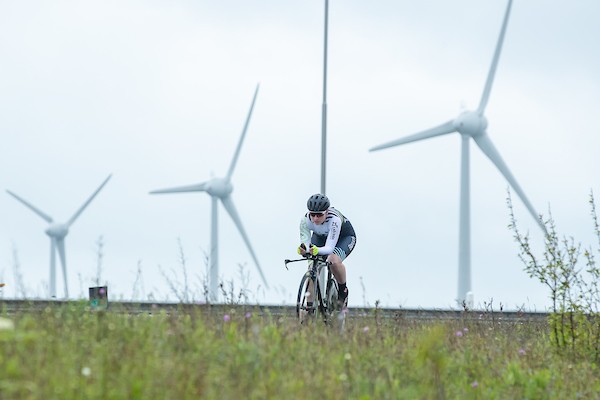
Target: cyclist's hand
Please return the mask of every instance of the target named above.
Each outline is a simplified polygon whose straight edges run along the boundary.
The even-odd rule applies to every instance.
[[[304,243],[302,243],[298,248],[297,250],[298,254],[304,256],[306,253],[306,247]]]
[[[317,246],[311,245],[309,250],[310,254],[312,254],[314,256],[318,255],[318,251],[319,251]]]

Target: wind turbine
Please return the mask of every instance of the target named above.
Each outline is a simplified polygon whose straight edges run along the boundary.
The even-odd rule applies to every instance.
[[[49,223],[49,227],[44,231],[50,238],[51,242],[50,253],[50,296],[56,298],[56,277],[55,258],[56,252],[58,252],[63,272],[65,296],[68,299],[68,288],[66,266],[65,244],[64,241],[69,231],[70,227],[113,175],[109,175],[93,194],[89,198],[75,213],[66,223],[62,223],[54,222],[53,218],[48,215],[11,191],[7,189],[7,193],[16,199],[34,212],[47,222]]]
[[[220,200],[225,209],[228,213],[235,224],[249,250],[264,284],[268,289],[268,285],[257,258],[250,243],[232,199],[231,194],[233,190],[231,179],[247,130],[252,113],[259,88],[259,85],[257,85],[247,118],[236,150],[225,179],[216,177],[204,182],[187,186],[164,189],[151,191],[150,194],[176,193],[183,192],[205,192],[211,196],[211,235],[210,260],[209,285],[209,296],[212,301],[216,301],[218,297],[218,273],[219,269],[218,264],[218,201]]]
[[[507,6],[501,30],[483,93],[477,111],[464,111],[456,118],[430,129],[370,148],[370,152],[456,132],[460,133],[462,142],[461,151],[461,178],[460,201],[459,251],[458,294],[457,301],[461,305],[465,302],[472,307],[470,296],[471,286],[470,233],[470,196],[469,167],[469,139],[473,139],[484,154],[492,161],[521,199],[530,213],[544,231],[546,230],[537,213],[490,139],[487,133],[488,122],[484,114],[489,97],[505,34],[511,8],[512,0],[509,0]]]

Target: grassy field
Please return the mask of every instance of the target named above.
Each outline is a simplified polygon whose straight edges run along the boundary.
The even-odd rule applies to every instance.
[[[382,319],[376,314],[362,318],[348,319],[344,332],[318,323],[299,325],[295,318],[260,316],[251,308],[236,308],[225,314],[202,311],[132,315],[111,311],[90,311],[85,302],[68,306],[50,307],[41,312],[7,315],[0,312],[0,399],[324,399],[600,399],[600,373],[596,364],[555,351],[551,345],[547,324],[542,322],[503,322],[489,317],[459,321],[415,322],[404,320]]]

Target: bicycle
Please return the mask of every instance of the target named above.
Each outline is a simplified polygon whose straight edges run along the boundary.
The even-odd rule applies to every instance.
[[[326,260],[326,256],[312,255],[307,255],[302,258],[293,260],[285,259],[286,270],[289,263],[304,261],[309,261],[310,265],[307,271],[303,276],[301,280],[298,292],[296,308],[296,314],[300,322],[304,323],[306,319],[320,314],[324,322],[328,324],[334,321],[334,317],[342,311],[338,304],[338,284],[330,269],[331,263]],[[312,305],[307,304],[312,302]]]

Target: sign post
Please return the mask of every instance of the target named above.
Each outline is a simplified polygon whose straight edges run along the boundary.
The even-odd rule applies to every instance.
[[[89,295],[90,305],[91,309],[96,310],[104,309],[105,311],[108,307],[108,295],[107,286],[100,286],[96,287],[89,287]]]

